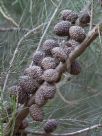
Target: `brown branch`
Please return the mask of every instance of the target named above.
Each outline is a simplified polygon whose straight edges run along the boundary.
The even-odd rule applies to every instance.
[[[92,42],[96,39],[99,34],[98,32],[99,30],[102,31],[102,22],[101,22],[97,25],[90,31],[89,32],[87,35],[87,36],[80,46],[76,47],[76,48],[69,56],[68,60],[70,60],[70,62],[71,62],[81,55],[86,49],[88,47],[89,47]]]
[[[102,125],[101,124],[98,124],[91,126],[77,131],[69,133],[57,134],[54,133],[50,134],[46,134],[43,132],[35,132],[29,129],[26,129],[25,132],[29,134],[31,134],[35,136],[75,136],[79,135],[83,133],[87,133],[86,134],[91,130],[95,129],[102,128]]]

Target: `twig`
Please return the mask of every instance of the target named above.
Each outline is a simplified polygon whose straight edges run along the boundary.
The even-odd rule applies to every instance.
[[[5,20],[7,20],[13,24],[14,26],[19,27],[19,25],[13,20],[15,19],[13,19],[9,16],[6,15],[1,7],[0,8],[0,12],[3,16],[3,17],[7,19]]]
[[[77,136],[78,135],[86,132],[86,133],[94,129],[97,129],[102,127],[102,125],[101,124],[97,124],[92,126],[76,131],[71,133],[54,134],[55,133],[53,133],[49,135],[50,134],[46,134],[43,132],[38,132],[40,131],[36,132],[38,131],[34,132],[33,130],[27,129],[24,131],[27,132],[29,134],[31,134],[37,136]]]
[[[11,31],[9,32],[16,31],[23,31],[28,32],[30,30],[26,28],[11,27],[12,28],[2,28],[4,27],[0,28],[0,32],[4,32]]]
[[[65,98],[60,91],[60,87],[64,84],[65,84],[66,81],[64,80],[62,81],[57,84],[56,83],[57,92],[60,97],[62,101],[71,106],[77,105],[78,103],[78,101],[76,100],[72,100],[70,101]],[[66,80],[67,80],[67,79],[66,78]]]
[[[56,119],[61,122],[65,121],[63,122],[67,121],[70,122],[68,121],[73,122],[78,122],[82,124],[82,123],[85,124],[89,124],[90,122],[83,120],[84,121],[80,120],[77,120],[75,117],[74,119],[70,118],[64,118],[66,119],[62,118],[60,119]],[[29,122],[29,124],[31,124],[36,122],[38,121],[33,121]],[[43,122],[47,122],[48,118],[47,120],[43,120]]]
[[[76,47],[74,51],[69,55],[68,62],[70,59],[70,63],[71,62],[81,55],[86,49],[88,47],[89,47],[90,44],[96,39],[99,34],[98,32],[98,28],[101,32],[102,30],[102,21],[97,25],[90,31],[89,32],[87,36],[80,46]]]
[[[94,5],[94,0],[92,0],[91,6],[91,10],[90,19],[90,31],[92,28],[93,21],[93,17]]]

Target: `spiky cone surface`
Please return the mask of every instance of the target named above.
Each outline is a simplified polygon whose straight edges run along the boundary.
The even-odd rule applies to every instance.
[[[33,64],[36,65],[40,66],[42,61],[45,56],[45,53],[42,51],[36,51],[33,56]]]
[[[78,61],[74,60],[76,61],[72,62],[70,69],[70,74],[75,75],[76,75],[80,74],[81,70],[81,67]]]
[[[45,99],[46,100],[54,98],[54,96],[56,92],[56,88],[55,84],[46,82],[44,82],[40,87],[36,93],[37,94],[38,93],[39,95],[39,93],[43,94],[43,95]]]
[[[57,43],[58,42],[52,39],[49,39],[45,41],[42,46],[42,50],[46,53],[46,57],[47,56],[51,55],[51,51],[54,47],[58,47],[60,45]]]
[[[65,42],[62,47],[62,48],[67,56],[68,57],[72,50],[72,46],[67,46],[70,45],[69,43]]]
[[[28,121],[26,119],[22,121],[20,126],[19,129],[24,129],[28,127]]]
[[[41,67],[35,65],[33,66],[32,66],[28,68],[25,69],[24,74],[25,75],[26,75],[34,79],[40,83],[42,83],[43,82],[41,78],[41,76],[43,72],[43,69],[42,71]]]
[[[71,23],[68,21],[62,21],[58,23],[57,23],[54,28],[54,31],[56,35],[61,36],[69,36],[69,28],[71,27]]]
[[[32,104],[34,105],[30,106],[29,111],[31,116],[34,121],[41,121],[39,122],[43,121],[43,118],[44,114],[42,108],[37,105],[38,104]]]
[[[79,26],[72,26],[71,28],[70,26],[69,32],[70,38],[76,41],[81,43],[82,41],[83,43],[83,39],[84,40],[86,36],[85,32],[83,28]]]
[[[68,42],[68,44],[66,41],[66,45],[69,44],[71,45],[71,48],[72,46],[75,47],[80,45],[80,43],[72,39],[71,38]]]
[[[15,86],[10,87],[8,91],[9,91],[9,95],[12,97],[16,98],[18,102],[18,103],[23,104],[26,102],[27,102],[28,98],[28,94],[25,92],[21,90],[23,89],[19,86],[15,85]]]
[[[71,39],[70,40],[65,42],[63,46],[63,48],[65,52],[67,55],[68,57],[69,55],[76,47],[77,46],[81,45],[76,41]]]
[[[44,131],[47,133],[51,133],[56,130],[56,129],[58,126],[58,121],[57,121],[54,119],[50,119],[45,123],[44,127]]]
[[[36,93],[35,94],[35,103],[41,107],[42,106],[46,104],[47,102],[47,101],[44,96],[43,92],[38,89]]]
[[[44,70],[48,69],[52,69],[50,68],[55,69],[56,67],[59,63],[60,62],[56,59],[51,57],[45,57],[42,61],[41,65]]]
[[[79,15],[75,12],[71,10],[69,10],[65,9],[67,10],[62,10],[61,13],[61,18],[64,20],[66,20],[72,23],[75,23],[76,19],[77,21],[78,16]]]
[[[66,58],[67,60],[67,55],[64,50],[64,49],[60,47],[56,47],[52,49],[52,53],[53,57],[57,59],[62,62],[65,62]]]
[[[44,80],[51,83],[55,83],[59,81],[60,77],[60,73],[55,69],[48,69],[46,70],[45,70],[42,76],[43,80]]]
[[[20,87],[22,88],[23,92],[26,92],[27,94],[31,94],[35,93],[38,87],[39,87],[39,83],[35,80],[31,78],[28,76],[21,76],[19,82]]]

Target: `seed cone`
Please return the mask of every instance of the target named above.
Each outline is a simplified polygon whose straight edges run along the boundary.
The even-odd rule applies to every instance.
[[[72,26],[71,28],[70,26],[69,32],[70,38],[78,42],[82,42],[85,38],[86,36],[85,32],[83,28],[79,26]]]
[[[40,66],[42,61],[45,56],[45,53],[42,51],[37,51],[34,53],[33,60],[33,64]]]
[[[42,94],[43,94],[43,95],[46,100],[54,98],[55,92],[56,94],[56,86],[52,83],[44,82],[40,87],[36,93],[37,95],[38,92]]]
[[[28,68],[25,69],[24,74],[25,75],[26,75],[34,79],[36,79],[37,82],[38,80],[39,84],[41,82],[42,84],[41,74],[42,76],[43,70],[42,71],[41,67],[37,66],[33,65],[35,66],[32,66]]]
[[[65,42],[63,46],[63,48],[65,52],[67,55],[68,57],[69,55],[76,47],[77,46],[81,45],[76,41],[71,39],[70,40]]]
[[[53,69],[57,67],[56,66],[60,63],[59,62],[57,59],[50,57],[45,57],[42,61],[41,65],[44,70],[48,69],[52,69],[51,68]]]
[[[51,119],[47,121],[44,126],[44,130],[46,133],[50,133],[54,131],[57,127],[58,126],[58,122],[54,119]]]
[[[19,84],[23,91],[24,92],[28,93],[26,94],[31,94],[35,93],[38,87],[39,87],[39,83],[35,80],[31,78],[28,76],[22,76],[20,79]]]
[[[22,91],[22,88],[19,86],[13,86],[9,88],[9,92],[10,96],[11,96],[15,97],[18,101],[18,103],[23,104],[28,100],[28,96],[26,92]]]
[[[54,58],[58,59],[58,60],[63,62],[67,59],[67,55],[64,50],[64,49],[60,47],[56,47],[52,49],[52,54]]]
[[[42,50],[46,53],[47,56],[51,55],[51,51],[54,47],[58,47],[60,45],[57,43],[58,42],[52,39],[49,39],[45,41],[42,46]]]
[[[90,16],[88,12],[86,11],[84,12],[79,15],[79,19],[80,23],[85,24],[89,23],[90,21]]]
[[[44,96],[43,92],[40,92],[42,91],[38,89],[35,95],[35,103],[40,106],[41,106],[45,105],[47,101]]]
[[[62,45],[62,47],[64,51],[67,56],[68,57],[71,52],[73,47],[72,48],[71,43],[70,45],[68,41],[66,42]]]
[[[47,69],[49,70],[45,70],[42,76],[43,80],[47,81],[48,82],[54,82],[54,83],[59,81],[60,75],[60,73],[55,69]]]
[[[80,45],[78,42],[72,39],[71,38],[68,42],[71,46],[75,47]]]
[[[58,23],[57,23],[54,28],[54,31],[56,35],[61,36],[69,36],[69,28],[71,27],[71,23],[68,21],[62,21]]]
[[[74,61],[71,65],[70,74],[74,75],[78,75],[81,71],[81,67],[78,61]]]
[[[33,104],[29,109],[30,114],[33,119],[33,120],[38,121],[43,121],[43,114],[44,116],[42,109],[42,108],[35,104]]]
[[[62,10],[61,13],[61,18],[64,20],[66,20],[72,23],[75,23],[76,19],[77,21],[78,16],[79,15],[75,12],[71,10],[69,10],[65,9],[67,10]]]

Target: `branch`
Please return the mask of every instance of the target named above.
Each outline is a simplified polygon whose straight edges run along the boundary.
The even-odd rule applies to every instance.
[[[90,31],[89,32],[87,35],[87,36],[83,42],[82,42],[80,46],[76,47],[76,48],[69,56],[68,60],[70,60],[70,62],[71,62],[81,55],[86,49],[88,47],[89,47],[92,42],[96,39],[99,34],[99,31],[102,32],[102,21],[97,25]]]
[[[90,131],[91,130],[95,129],[102,128],[102,125],[101,124],[98,124],[91,126],[77,131],[69,133],[57,134],[54,133],[50,134],[46,134],[43,132],[36,132],[38,131],[35,132],[29,129],[26,129],[25,132],[29,134],[31,134],[37,136],[77,136],[78,135],[86,132],[86,133]]]
[[[0,27],[0,32],[4,32],[11,31],[9,32],[16,31],[21,31],[28,32],[30,30],[26,28],[22,28],[14,27],[6,28],[2,27],[1,29]]]

